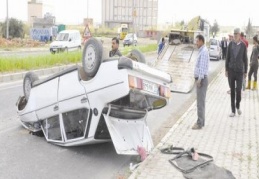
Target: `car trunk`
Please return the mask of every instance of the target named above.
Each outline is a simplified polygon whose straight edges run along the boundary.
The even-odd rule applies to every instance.
[[[166,99],[160,97],[149,95],[148,94],[133,90],[131,90],[129,94],[126,96],[110,103],[109,106],[104,109],[102,113],[110,135],[116,150],[117,154],[134,155],[138,155],[137,149],[140,147],[145,149],[145,151],[150,152],[153,146],[151,135],[149,129],[147,125],[146,119],[148,111],[158,109],[164,107],[167,103]]]

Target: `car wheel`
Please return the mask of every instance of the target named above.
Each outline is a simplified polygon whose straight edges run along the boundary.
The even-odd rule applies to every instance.
[[[78,46],[78,50],[80,51],[81,50],[81,46]]]
[[[65,52],[68,53],[68,47],[65,47]]]
[[[56,52],[55,51],[51,51],[51,54],[55,54]]]
[[[135,49],[134,49],[126,56],[129,58],[130,58],[135,61],[146,64],[146,60],[143,54],[139,51]]]
[[[35,81],[39,80],[38,76],[33,72],[28,72],[27,74],[26,72],[23,82],[23,87],[24,95],[27,101],[28,101],[30,94],[30,90],[31,92],[32,85]]]
[[[96,74],[102,61],[103,47],[101,43],[101,42],[94,38],[90,38],[86,43],[84,47],[83,54],[82,64],[85,72],[87,76],[92,77],[94,77]]]

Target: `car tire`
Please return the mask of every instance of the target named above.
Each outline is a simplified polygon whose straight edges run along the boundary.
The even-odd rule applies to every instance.
[[[135,49],[134,49],[126,56],[129,58],[133,60],[134,61],[136,61],[141,63],[146,64],[146,60],[143,54],[139,51]]]
[[[39,78],[34,72],[27,72],[24,77],[23,83],[23,87],[24,95],[27,101],[28,101],[30,94],[31,89],[34,82],[40,79]]]
[[[99,68],[102,61],[103,51],[103,47],[101,43],[101,42],[94,38],[90,38],[86,43],[84,47],[83,52],[82,64],[85,72],[87,76],[92,77],[94,77],[96,74]]]

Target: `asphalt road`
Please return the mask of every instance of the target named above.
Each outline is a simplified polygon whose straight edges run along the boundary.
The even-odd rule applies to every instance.
[[[136,161],[136,157],[117,155],[112,143],[108,143],[77,147],[66,148],[47,143],[44,137],[39,137],[31,135],[20,124],[16,114],[15,104],[19,96],[23,94],[22,87],[22,81],[0,84],[0,156],[1,160],[0,165],[0,178],[24,178],[28,179],[33,178],[86,178],[95,179],[118,178],[129,174],[129,164]],[[180,116],[187,110],[189,105],[195,100],[195,89],[191,93],[187,94],[173,93],[172,98],[169,105],[160,110],[150,112],[147,120],[155,144],[157,144],[166,133],[173,125]],[[210,66],[209,75],[211,80],[223,66],[224,61],[211,61]],[[148,60],[152,60],[151,56]],[[196,118],[193,119],[195,123]]]

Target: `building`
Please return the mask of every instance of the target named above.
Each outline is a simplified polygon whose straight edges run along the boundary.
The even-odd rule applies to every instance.
[[[41,1],[33,0],[32,0],[28,2],[28,23],[32,25],[34,18],[42,18],[43,16],[43,5]]]
[[[32,26],[32,25],[34,21],[38,21],[38,19],[46,18],[50,19],[49,16],[53,16],[50,14],[53,14],[54,8],[53,6],[49,4],[44,3],[43,4],[44,0],[28,0],[28,10],[27,15],[28,13],[28,18],[27,20],[28,24]],[[55,17],[54,20],[55,22]]]
[[[46,13],[44,16],[44,18],[40,18],[36,17],[33,19],[32,26],[34,28],[49,28],[55,26],[56,20],[55,16],[53,16],[49,13]]]
[[[102,0],[102,25],[103,25],[110,28],[114,28],[118,27],[122,24],[128,24],[128,26],[136,31],[152,30],[157,28],[158,6],[158,0]]]

